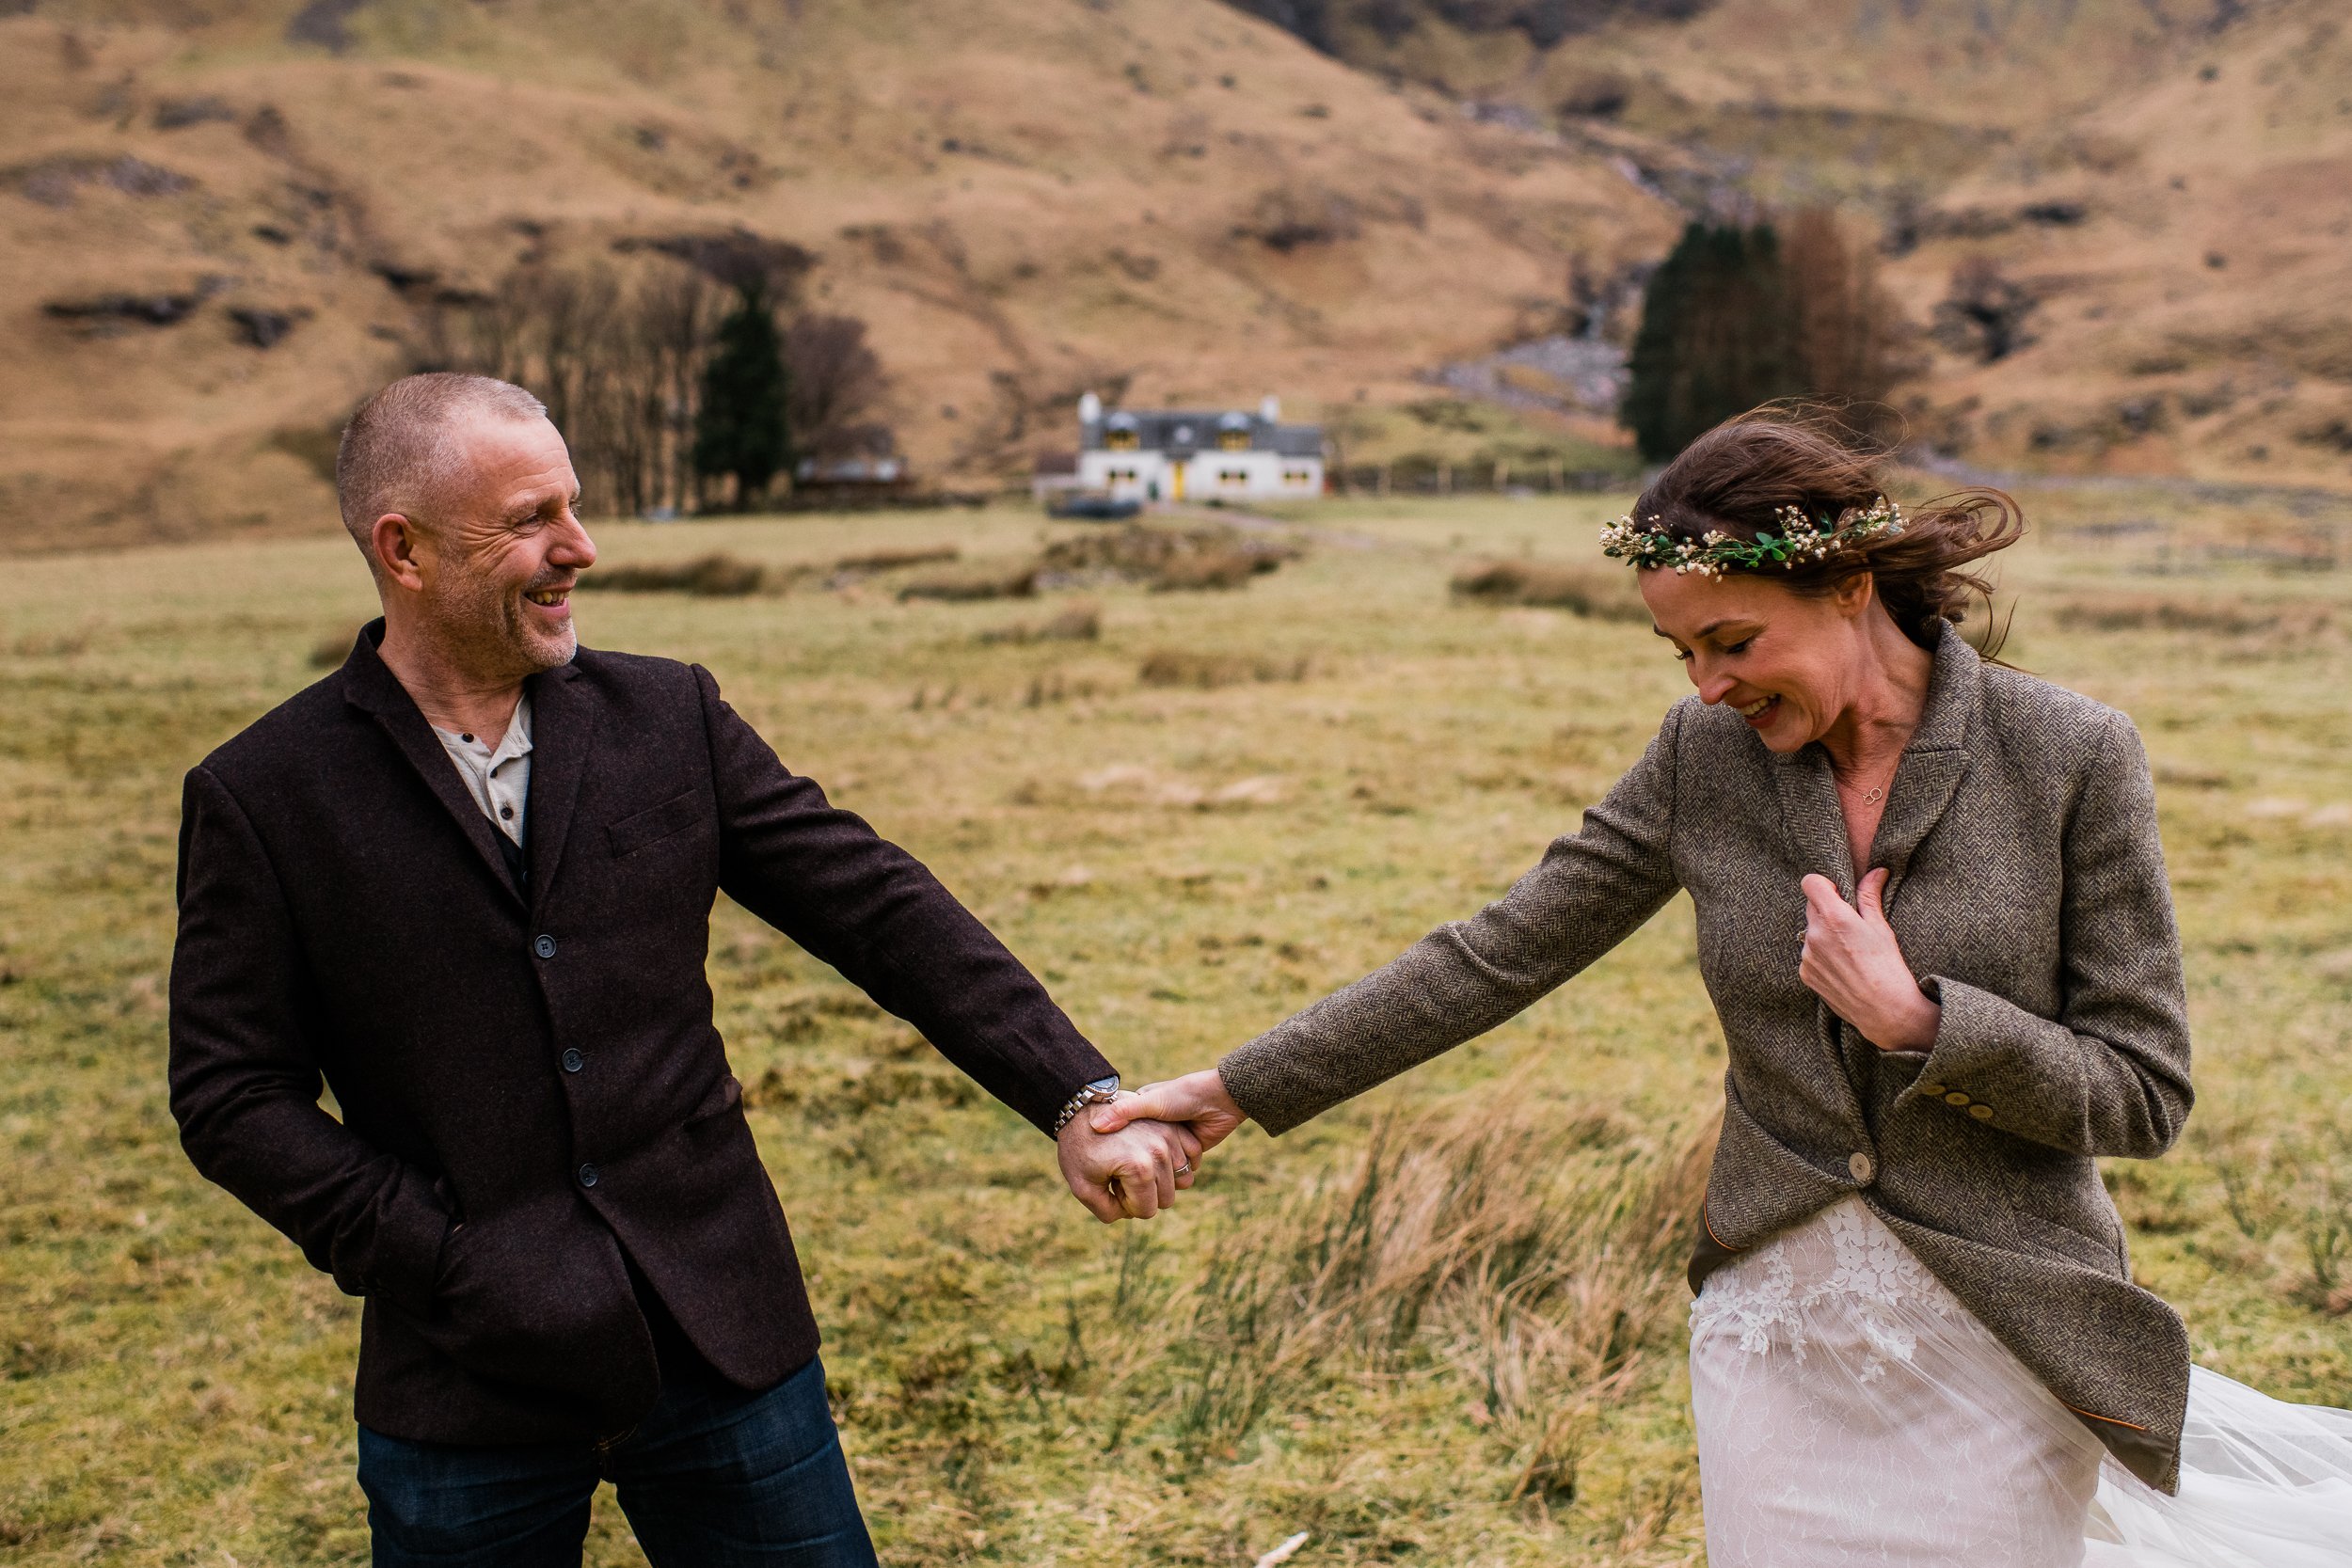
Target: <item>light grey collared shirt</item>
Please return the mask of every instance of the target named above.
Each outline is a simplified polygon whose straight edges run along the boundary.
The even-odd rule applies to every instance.
[[[493,746],[478,735],[433,728],[485,816],[518,847],[523,844],[524,817],[528,799],[532,744],[531,701],[527,692],[520,697],[503,736]]]

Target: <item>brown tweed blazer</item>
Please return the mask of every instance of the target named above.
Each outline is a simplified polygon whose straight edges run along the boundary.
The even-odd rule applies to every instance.
[[[1582,970],[1685,889],[1695,904],[1699,965],[1727,1039],[1726,1105],[1692,1280],[1849,1194],[1858,1194],[1947,1286],[2136,1473],[2156,1487],[2174,1487],[2190,1366],[2185,1329],[2166,1303],[2133,1284],[2122,1227],[2093,1157],[2154,1157],[2175,1141],[2192,1101],[2181,960],[2144,751],[2129,720],[2098,703],[2017,672],[1988,666],[1948,627],[1938,647],[1923,720],[1901,759],[1871,857],[1890,870],[1887,912],[1910,964],[1943,1007],[1937,1039],[1927,1053],[1881,1053],[1798,979],[1804,874],[1828,875],[1851,899],[1856,879],[1828,758],[1818,744],[1788,757],[1770,752],[1732,711],[1683,699],[1633,768],[1501,899],[1228,1055],[1219,1069],[1232,1095],[1275,1134],[1503,1022]]]

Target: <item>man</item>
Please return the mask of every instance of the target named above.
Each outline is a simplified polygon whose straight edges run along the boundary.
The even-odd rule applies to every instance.
[[[342,515],[373,570],[384,610],[340,671],[262,719],[190,772],[185,785],[171,1015],[171,1101],[190,1158],[365,1302],[355,1397],[376,1564],[578,1564],[595,1485],[608,1478],[656,1564],[874,1562],[825,1402],[816,1323],[716,1030],[706,975],[708,911],[721,889],[840,971],[1057,1142],[1070,1187],[1099,1218],[1148,1217],[1188,1182],[1197,1143],[1156,1122],[1104,1136],[1075,1112],[1116,1092],[1116,1075],[1023,966],[915,861],[787,770],[699,667],[577,648],[568,595],[594,558],[565,444],[528,392],[481,376],[419,375],[392,384],[360,408],[343,436],[336,475]]]

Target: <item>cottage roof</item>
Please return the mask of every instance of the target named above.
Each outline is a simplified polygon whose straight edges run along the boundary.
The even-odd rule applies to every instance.
[[[1089,451],[1104,449],[1111,433],[1134,436],[1136,450],[1161,452],[1175,458],[1186,458],[1202,450],[1218,450],[1220,435],[1247,433],[1249,450],[1270,451],[1292,457],[1318,457],[1323,450],[1321,426],[1274,423],[1259,414],[1235,410],[1170,409],[1167,410],[1114,410],[1081,425],[1082,447]]]

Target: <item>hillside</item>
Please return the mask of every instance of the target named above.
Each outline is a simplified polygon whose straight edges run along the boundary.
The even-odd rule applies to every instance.
[[[1592,316],[1621,339],[1640,277],[1689,214],[1834,200],[1882,251],[1885,280],[1923,329],[1919,376],[1900,394],[1917,438],[1968,463],[2352,484],[2352,46],[2328,0],[24,0],[0,24],[1,345],[17,372],[0,389],[0,550],[329,526],[320,462],[349,404],[424,352],[434,302],[485,288],[521,259],[648,267],[723,235],[804,250],[811,305],[865,317],[892,378],[891,419],[923,474],[954,484],[995,483],[1065,437],[1072,401],[1089,385],[1133,400],[1248,402],[1269,390],[1377,444],[1440,366],[1478,365],[1454,387],[1562,385],[1592,365],[1533,344],[1523,363],[1483,358]],[[1558,435],[1607,437],[1606,420],[1536,415]],[[1407,419],[1399,442],[1451,438]]]
[[[1363,70],[1439,88],[1497,121],[1555,131],[1569,145],[1618,152],[1689,211],[1736,211],[1830,199],[1881,243],[1888,282],[1922,326],[1942,324],[1904,400],[1921,440],[1980,464],[2345,484],[2352,473],[2352,40],[2333,0],[1558,0],[1525,4],[1422,0],[1241,0]],[[2015,349],[1988,363],[1970,310],[2015,309]],[[1994,301],[1953,287],[1962,267],[1989,268],[2010,291]]]
[[[232,3],[207,8],[46,4],[0,23],[2,270],[16,282],[0,309],[0,346],[19,371],[0,389],[0,546],[35,547],[332,525],[317,460],[354,399],[406,364],[435,297],[482,288],[521,258],[641,260],[660,243],[745,230],[809,252],[811,303],[866,317],[891,376],[900,439],[930,475],[973,481],[1023,470],[1034,447],[1065,441],[1071,404],[1089,385],[1134,398],[1394,402],[1421,367],[1549,328],[1564,299],[1568,257],[1608,273],[1661,251],[1677,219],[1597,154],[1464,118],[1428,90],[1390,88],[1214,0],[808,1],[749,10],[716,0]]]

